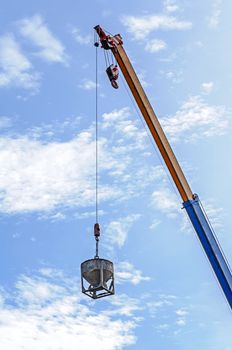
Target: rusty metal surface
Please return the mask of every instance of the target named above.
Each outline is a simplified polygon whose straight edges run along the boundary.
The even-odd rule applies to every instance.
[[[95,258],[96,259],[91,259],[84,261],[81,265],[82,288],[82,292],[87,295],[94,299],[95,299],[114,294],[114,270],[113,263],[110,261],[105,259]]]
[[[97,269],[101,269],[102,268],[105,270],[111,271],[113,274],[113,264],[111,261],[104,259],[98,258],[96,259],[91,259],[84,261],[81,265],[81,269],[83,272],[87,272],[91,270]]]

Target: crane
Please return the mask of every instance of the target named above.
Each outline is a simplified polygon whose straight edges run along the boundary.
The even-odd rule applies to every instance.
[[[230,267],[224,255],[216,238],[212,228],[199,199],[198,195],[193,193],[164,132],[158,119],[150,103],[131,63],[123,47],[123,42],[120,34],[112,35],[107,33],[97,24],[94,28],[99,37],[102,49],[111,51],[125,79],[139,109],[145,121],[165,163],[181,197],[183,203],[183,207],[186,211],[189,218],[193,226],[220,285],[228,302],[232,310],[232,275]],[[118,76],[118,69],[117,65],[111,64],[106,71],[113,87],[118,88],[117,80]]]

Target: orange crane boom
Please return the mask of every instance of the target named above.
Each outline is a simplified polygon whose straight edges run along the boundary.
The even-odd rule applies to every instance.
[[[166,164],[180,194],[183,201],[190,200],[193,198],[193,194],[187,181],[170,145],[164,133],[157,117],[150,103],[138,78],[122,45],[116,43],[112,46],[111,50],[124,76],[131,91],[142,114],[153,137]],[[108,40],[108,38],[103,31],[100,26],[96,26],[95,28],[101,40]]]

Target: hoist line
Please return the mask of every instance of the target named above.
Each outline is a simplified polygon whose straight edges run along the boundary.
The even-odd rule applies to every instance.
[[[95,60],[95,204],[96,222],[94,226],[94,233],[96,245],[95,259],[99,257],[98,253],[99,249],[99,244],[100,228],[98,222],[98,50],[99,42],[95,32],[94,35],[94,46],[96,47]]]
[[[98,223],[98,48],[96,45],[96,50],[95,75],[95,81],[96,85],[95,94],[95,203],[96,209],[95,207],[96,215],[96,223]]]

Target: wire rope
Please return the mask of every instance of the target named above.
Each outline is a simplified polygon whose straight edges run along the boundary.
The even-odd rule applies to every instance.
[[[95,203],[96,219],[96,223],[98,223],[98,48],[96,45],[95,69],[95,81],[96,85],[95,94]]]
[[[99,43],[98,38],[96,41],[96,33],[94,33],[94,46],[96,47],[95,54],[95,107],[95,206],[96,222],[94,226],[94,233],[96,245],[96,248],[95,259],[99,258],[98,251],[99,253],[99,244],[100,228],[98,223],[99,217],[99,211],[98,209],[99,205],[98,200],[99,202],[98,195],[98,162],[99,164],[98,157],[98,51]]]

